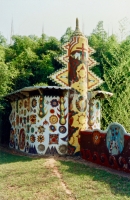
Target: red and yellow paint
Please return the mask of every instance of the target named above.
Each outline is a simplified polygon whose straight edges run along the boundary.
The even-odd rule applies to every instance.
[[[89,56],[95,51],[90,47],[89,47],[87,38],[80,32],[78,25],[78,19],[76,19],[76,28],[69,42],[65,43],[62,48],[66,53],[59,58],[58,57],[58,61],[62,63],[65,67],[54,73],[50,76],[51,79],[62,86],[70,86],[71,88],[70,94],[69,97],[69,131],[68,135],[69,141],[69,151],[68,149],[69,154],[74,154],[80,151],[79,138],[79,131],[82,130],[86,130],[88,127],[88,120],[87,115],[88,117],[87,108],[87,92],[90,91],[101,84],[102,80],[100,79],[92,72],[88,69],[90,68],[97,64],[95,60],[94,60]]]

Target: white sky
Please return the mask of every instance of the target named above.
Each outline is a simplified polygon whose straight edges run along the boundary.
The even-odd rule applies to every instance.
[[[71,26],[74,31],[75,27],[75,21],[77,16],[79,19],[80,30],[83,31],[85,35],[89,35],[96,26],[99,21],[103,21],[105,30],[111,34],[112,32],[117,33],[119,28],[119,21],[125,18],[125,16],[130,23],[130,0],[0,0],[0,30],[1,34],[9,40],[11,32],[11,22],[13,18],[13,26],[14,34],[25,35],[34,35],[41,36],[42,32],[42,28],[44,25],[44,33],[49,36],[53,36],[59,39],[65,32],[67,28]],[[129,30],[130,25],[126,25]]]

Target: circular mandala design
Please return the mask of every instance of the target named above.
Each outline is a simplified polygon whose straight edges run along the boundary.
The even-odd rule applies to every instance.
[[[40,151],[44,151],[45,150],[45,146],[43,144],[39,144],[41,145],[38,145],[38,150]]]
[[[30,136],[30,140],[33,144],[35,141],[35,136],[33,135]]]
[[[58,117],[55,115],[51,115],[53,116],[50,116],[49,120],[51,124],[56,124],[58,121]]]
[[[66,131],[66,127],[64,126],[60,126],[59,129],[60,134],[61,133],[65,133]]]
[[[54,99],[50,102],[52,107],[54,107],[58,106],[58,102],[57,99]]]
[[[39,135],[37,139],[38,141],[38,142],[42,143],[44,140],[44,136],[43,135]]]
[[[98,131],[94,131],[93,134],[93,142],[96,146],[97,145],[100,143],[100,133]]]
[[[52,132],[56,131],[56,127],[54,125],[50,125],[49,127]]]
[[[67,153],[67,149],[68,149],[67,145],[60,145],[59,148],[60,153],[64,154]]]

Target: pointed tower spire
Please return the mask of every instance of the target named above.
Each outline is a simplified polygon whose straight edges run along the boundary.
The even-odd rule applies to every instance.
[[[84,36],[80,30],[79,27],[79,22],[77,17],[76,20],[76,27],[74,33],[73,32],[72,37],[75,36]]]
[[[76,30],[79,30],[79,22],[77,17],[76,20]]]

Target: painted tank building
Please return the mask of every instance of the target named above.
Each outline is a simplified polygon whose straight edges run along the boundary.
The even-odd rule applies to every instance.
[[[111,96],[112,94],[107,92],[95,90],[103,81],[92,72],[91,68],[97,64],[95,60],[90,56],[95,52],[88,44],[88,39],[79,31],[78,19],[76,19],[76,28],[70,40],[63,45],[63,53],[61,57],[57,58],[60,63],[62,63],[63,67],[48,77],[58,85],[56,86],[35,86],[23,88],[7,95],[12,107],[12,110],[9,118],[11,125],[9,146],[24,152],[35,154],[61,154],[78,155],[80,151],[80,146],[79,141],[80,137],[79,132],[87,130],[100,129],[100,98],[104,98],[106,95]]]

